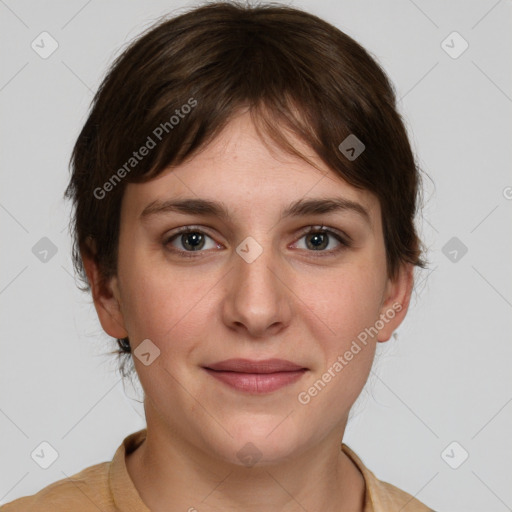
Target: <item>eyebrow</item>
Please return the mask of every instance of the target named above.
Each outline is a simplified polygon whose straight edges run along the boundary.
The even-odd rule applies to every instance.
[[[211,200],[188,198],[190,199],[156,200],[146,206],[140,215],[141,221],[154,215],[159,215],[174,212],[195,215],[201,215],[220,218],[222,220],[232,220],[228,210],[223,203]],[[367,209],[359,203],[339,197],[300,199],[290,204],[281,214],[281,219],[292,217],[298,217],[317,214],[325,214],[333,212],[342,212],[347,211],[355,213],[360,216],[371,226],[371,218]]]

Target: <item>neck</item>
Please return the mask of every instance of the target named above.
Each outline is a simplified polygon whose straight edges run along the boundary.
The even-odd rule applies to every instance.
[[[190,443],[176,432],[170,432],[156,428],[152,429],[149,420],[146,440],[126,459],[127,469],[142,499],[152,512],[169,511],[209,512],[234,511],[303,512],[307,510],[362,512],[364,500],[364,480],[359,470],[347,455],[342,452],[339,430],[314,447],[295,456],[272,464],[245,466],[223,460],[206,453]]]

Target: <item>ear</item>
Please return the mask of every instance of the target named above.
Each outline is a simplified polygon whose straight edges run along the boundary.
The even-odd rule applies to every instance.
[[[89,283],[96,311],[101,324],[106,333],[115,338],[123,338],[129,336],[125,328],[124,320],[120,305],[120,295],[116,276],[106,279],[101,273],[95,257],[89,254],[82,253],[82,259]]]
[[[386,287],[380,314],[380,319],[385,326],[380,330],[376,339],[380,342],[384,342],[388,341],[393,333],[402,322],[407,313],[410,301],[413,286],[414,278],[413,272],[415,267],[411,264],[402,264],[397,276],[394,280],[388,279]]]

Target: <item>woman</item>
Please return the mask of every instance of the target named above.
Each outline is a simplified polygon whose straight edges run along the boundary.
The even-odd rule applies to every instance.
[[[369,375],[377,343],[387,341],[406,316],[413,284],[413,268],[425,266],[414,224],[419,182],[417,168],[389,81],[377,63],[351,38],[317,17],[293,8],[220,3],[202,6],[150,28],[115,61],[95,97],[92,109],[73,151],[71,180],[66,193],[74,205],[75,266],[92,296],[102,328],[118,342],[124,376],[131,361],[144,390],[147,428],[127,437],[110,462],[101,463],[5,506],[1,510],[204,511],[234,510],[275,511],[426,511],[430,509],[402,490],[378,480],[349,447],[342,442],[348,416]]]

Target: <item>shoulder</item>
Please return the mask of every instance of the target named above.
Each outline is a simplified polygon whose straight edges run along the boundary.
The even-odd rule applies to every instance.
[[[110,462],[104,462],[87,468],[69,477],[56,481],[32,495],[19,498],[0,507],[0,512],[68,512],[72,510],[76,512],[96,512],[100,510],[107,512],[112,505],[108,488],[108,478]]]
[[[372,498],[374,503],[375,511],[395,511],[406,510],[409,512],[436,512],[410,494],[387,482],[382,481],[374,477],[372,484],[374,492]]]
[[[347,454],[363,475],[366,487],[365,494],[365,511],[376,512],[398,512],[404,510],[411,512],[435,512],[410,494],[387,482],[379,480],[364,464],[354,451],[342,442],[342,451]]]

